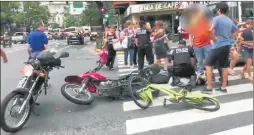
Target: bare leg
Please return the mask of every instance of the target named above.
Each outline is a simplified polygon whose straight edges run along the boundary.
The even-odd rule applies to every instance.
[[[163,59],[164,63],[164,70],[167,70],[168,68],[168,58],[165,58]]]
[[[222,68],[222,88],[226,88],[227,84],[228,76],[228,72],[227,68]]]
[[[252,60],[251,59],[247,59],[246,62],[246,69],[248,76],[249,81],[252,82],[253,80],[251,72]]]
[[[213,72],[213,68],[210,66],[206,66],[206,70],[207,80],[207,87],[208,89],[212,89],[213,87],[213,83],[212,85],[213,82],[213,78],[212,80],[213,75],[212,70]]]

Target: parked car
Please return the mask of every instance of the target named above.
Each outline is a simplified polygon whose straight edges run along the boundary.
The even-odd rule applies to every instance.
[[[98,35],[98,33],[96,32],[91,32],[90,37],[91,42],[93,40],[95,40]]]
[[[53,36],[48,32],[44,32],[46,35],[48,40],[52,40],[53,38]]]
[[[68,32],[67,41],[68,46],[69,45],[76,42],[77,43],[82,44],[83,46],[84,42],[84,35],[83,37],[80,33],[79,35],[78,32],[70,32],[69,34]]]
[[[26,43],[26,39],[28,34],[27,32],[18,32],[14,33],[14,34],[11,38],[12,42],[15,44],[19,43],[18,42],[22,43]]]

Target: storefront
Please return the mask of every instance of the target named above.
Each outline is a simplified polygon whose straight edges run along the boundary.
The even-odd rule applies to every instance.
[[[151,26],[154,26],[155,21],[159,20],[164,22],[164,26],[165,26],[168,33],[177,34],[178,32],[178,27],[180,24],[181,12],[189,5],[193,3],[194,2],[155,2],[157,3],[140,4],[134,5],[130,5],[127,9],[124,14],[124,20],[139,21],[145,21],[150,22]],[[207,5],[207,3],[205,2],[197,2],[201,4]]]

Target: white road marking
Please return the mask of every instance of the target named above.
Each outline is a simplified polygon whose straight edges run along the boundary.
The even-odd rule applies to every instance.
[[[70,46],[66,46],[68,47],[64,47],[60,49],[58,50],[61,51],[65,49],[72,47]]]
[[[241,127],[240,127],[224,131],[218,133],[212,134],[210,135],[253,135],[253,124],[250,125]]]
[[[253,98],[251,99],[241,100],[228,103],[221,104],[220,110],[219,110],[215,112],[209,112],[203,111],[196,109],[192,109],[190,110],[173,113],[171,113],[160,115],[148,117],[140,118],[129,120],[126,121],[126,130],[127,134],[132,134],[144,132],[158,129],[171,127],[174,126],[186,124],[200,121],[213,119],[216,118],[225,116],[244,112],[253,110]]]
[[[217,92],[213,93],[213,96],[216,97],[220,96],[236,94],[241,93],[252,91],[253,91],[253,85],[251,84],[239,84],[241,85],[228,86],[227,88],[228,92],[226,93]],[[123,103],[123,111],[130,111],[142,109],[136,105],[134,101],[128,101]],[[161,106],[163,105],[163,101],[166,97],[168,100],[169,96],[161,96],[159,97],[154,99],[154,103],[149,107],[154,107]],[[167,88],[170,88],[169,85],[163,85]],[[168,102],[167,101],[167,105],[172,104],[174,103]]]

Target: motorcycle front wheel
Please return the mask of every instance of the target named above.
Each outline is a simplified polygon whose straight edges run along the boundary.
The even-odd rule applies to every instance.
[[[27,97],[28,95],[24,93],[19,93],[11,92],[11,93],[7,95],[4,99],[1,104],[1,126],[4,131],[7,132],[13,133],[18,131],[22,129],[22,128],[27,122],[31,114],[31,107],[29,103],[27,103],[24,109],[20,114],[18,113],[23,103]],[[16,125],[14,126],[9,125],[7,121],[7,118],[9,117],[16,119],[20,119]],[[11,102],[13,100],[15,101],[12,103],[11,108],[12,109],[8,110],[8,106]],[[7,116],[9,114],[10,116],[9,115],[6,119],[6,114]]]
[[[62,95],[68,100],[73,103],[81,105],[88,105],[92,103],[94,98],[93,96],[87,88],[84,88],[83,92],[81,93],[80,94],[79,90],[82,86],[82,85],[70,83],[64,83],[66,84],[62,85],[61,90]],[[72,89],[68,91],[68,88]],[[86,96],[85,98],[81,98],[85,96]],[[74,94],[71,94],[72,93]]]

